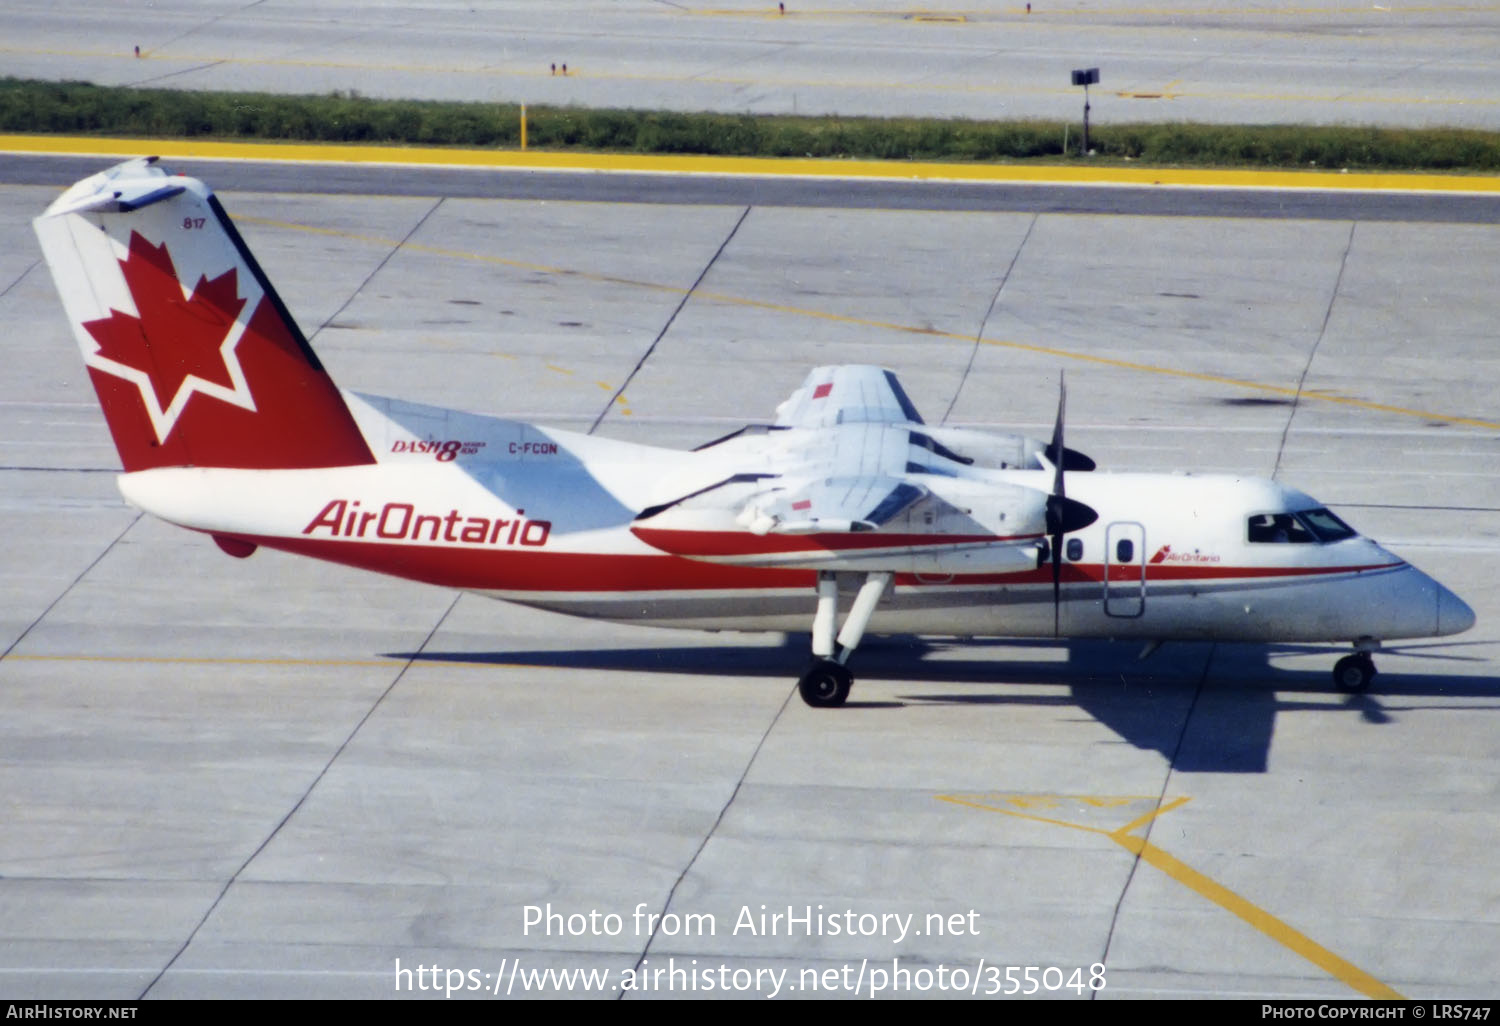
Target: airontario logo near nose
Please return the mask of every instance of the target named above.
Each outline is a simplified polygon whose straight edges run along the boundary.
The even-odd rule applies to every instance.
[[[302,535],[386,541],[441,542],[478,546],[522,546],[539,547],[547,544],[552,526],[551,521],[526,518],[524,509],[517,509],[514,518],[492,518],[466,515],[454,508],[444,513],[419,512],[412,503],[387,502],[377,509],[362,509],[359,500],[336,499],[328,502],[302,531]]]

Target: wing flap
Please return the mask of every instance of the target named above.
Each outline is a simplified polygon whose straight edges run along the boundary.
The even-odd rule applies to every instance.
[[[925,487],[901,479],[884,476],[858,476],[815,480],[760,493],[746,502],[737,515],[736,522],[756,535],[872,532],[885,525],[931,493]]]

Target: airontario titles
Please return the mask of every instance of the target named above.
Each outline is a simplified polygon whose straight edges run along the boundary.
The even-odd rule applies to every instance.
[[[328,502],[301,532],[305,536],[383,541],[441,542],[487,547],[524,546],[538,547],[546,545],[552,528],[552,521],[526,518],[524,509],[518,509],[512,518],[492,518],[468,515],[456,509],[440,512],[419,511],[412,503],[388,502],[375,509],[362,509],[359,500],[334,499]]]

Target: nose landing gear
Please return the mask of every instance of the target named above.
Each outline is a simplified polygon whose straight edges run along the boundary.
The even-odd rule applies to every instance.
[[[1367,690],[1376,673],[1376,669],[1372,658],[1368,654],[1360,653],[1342,658],[1336,664],[1333,671],[1334,684],[1339,690],[1352,693],[1360,693]]]
[[[1370,638],[1362,638],[1355,642],[1356,652],[1339,660],[1335,665],[1333,672],[1334,684],[1338,690],[1350,693],[1362,693],[1368,689],[1377,671],[1371,654],[1380,647],[1380,641]]]
[[[837,614],[838,586],[835,573],[825,571],[819,574],[817,591],[818,602],[813,624],[812,641],[813,663],[798,681],[799,692],[807,705],[818,708],[838,707],[846,702],[854,677],[844,664],[859,644],[872,615],[890,582],[892,574],[888,572],[874,572],[866,574],[843,626],[835,639],[833,632]]]

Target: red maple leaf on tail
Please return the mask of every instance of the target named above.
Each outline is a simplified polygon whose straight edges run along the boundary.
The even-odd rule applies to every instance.
[[[147,374],[161,409],[167,411],[190,376],[231,389],[235,387],[221,349],[246,301],[238,296],[237,271],[233,268],[211,280],[201,274],[190,296],[185,299],[166,245],[153,245],[138,232],[132,232],[127,259],[121,261],[121,270],[140,316],[133,316],[113,309],[109,317],[83,323],[105,358]]]

